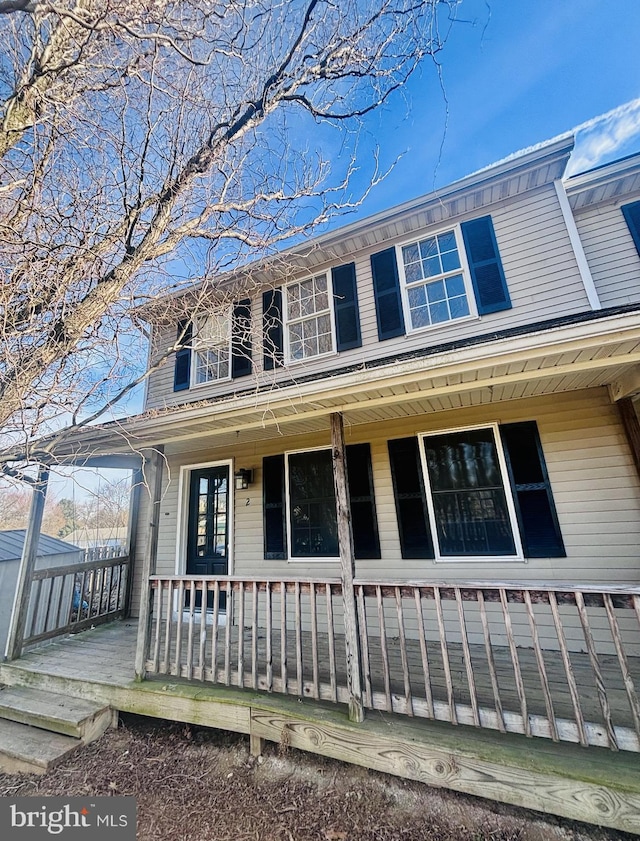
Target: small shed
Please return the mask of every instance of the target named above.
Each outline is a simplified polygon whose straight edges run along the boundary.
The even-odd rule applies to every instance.
[[[0,530],[0,659],[4,654],[20,563],[26,534],[26,529],[13,529],[9,530]],[[82,549],[65,541],[42,533],[39,539],[36,569],[48,569],[83,562],[84,553]],[[70,610],[73,593],[73,585],[70,577],[61,598],[61,610],[66,611]],[[27,628],[30,624],[31,605],[27,618]],[[33,629],[37,633],[44,631],[44,627]],[[62,586],[58,580],[57,587]],[[58,600],[58,594],[53,597]]]

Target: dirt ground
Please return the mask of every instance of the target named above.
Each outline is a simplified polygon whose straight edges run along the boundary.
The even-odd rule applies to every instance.
[[[0,775],[0,795],[134,795],[138,802],[138,838],[144,841],[327,841],[566,841],[619,841],[632,836],[560,820],[407,781],[267,743],[264,756],[257,760],[249,756],[248,739],[235,734],[124,715],[119,727],[73,755],[44,776]]]

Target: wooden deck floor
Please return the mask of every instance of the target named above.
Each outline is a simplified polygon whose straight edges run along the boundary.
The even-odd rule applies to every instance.
[[[109,703],[116,710],[205,725],[249,734],[254,748],[266,740],[278,742],[285,738],[290,746],[428,783],[575,819],[589,821],[640,835],[640,769],[637,754],[571,745],[513,735],[395,715],[382,710],[369,713],[363,725],[349,724],[344,707],[306,699],[301,702],[281,694],[240,690],[167,675],[139,683],[134,682],[134,662],[137,626],[133,621],[120,621],[75,635],[28,652],[20,660],[0,665],[0,682],[36,686]],[[245,639],[249,667],[247,677],[251,680],[251,639]]]

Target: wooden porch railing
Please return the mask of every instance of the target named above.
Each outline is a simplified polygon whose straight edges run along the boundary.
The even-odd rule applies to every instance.
[[[121,617],[125,614],[129,563],[128,556],[119,555],[115,557],[104,557],[79,563],[34,571],[25,627],[24,645],[28,645],[77,631]],[[110,550],[100,553],[107,556],[116,554]],[[84,555],[91,558],[91,549]]]
[[[364,702],[366,708],[552,739],[640,752],[640,588],[587,588],[480,584],[462,585],[355,581]],[[146,672],[343,703],[349,703],[341,585],[339,580],[267,580],[152,576],[152,625]]]

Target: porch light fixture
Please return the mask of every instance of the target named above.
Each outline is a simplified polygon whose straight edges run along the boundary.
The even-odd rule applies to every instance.
[[[253,481],[253,469],[239,469],[234,473],[235,485],[236,490],[246,490]]]

